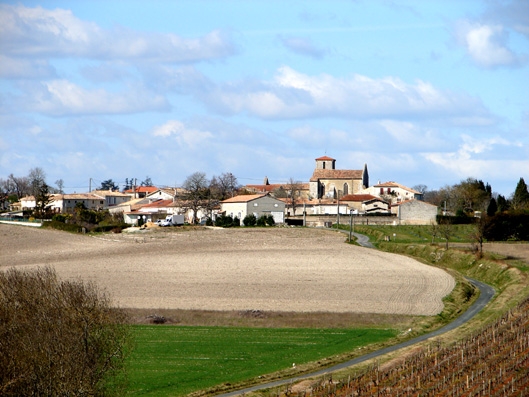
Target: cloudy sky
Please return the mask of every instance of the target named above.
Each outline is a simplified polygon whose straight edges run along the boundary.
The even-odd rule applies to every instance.
[[[529,183],[529,2],[525,0],[498,1],[383,1],[200,1],[1,1],[0,12],[0,178],[26,175],[33,166],[45,169],[49,185],[62,178],[67,192],[88,191],[90,177],[94,186],[109,178],[123,186],[125,178],[150,179],[158,186],[180,186],[187,176],[199,170],[209,177],[231,171],[242,184],[260,183],[266,175],[272,183],[310,179],[317,157],[325,155],[335,158],[338,169],[362,169],[367,162],[371,184],[392,180],[411,187],[422,183],[432,190],[472,177],[490,183],[495,192],[510,196],[521,176]]]

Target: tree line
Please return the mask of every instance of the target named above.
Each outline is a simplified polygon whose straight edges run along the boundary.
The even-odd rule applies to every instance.
[[[451,186],[447,185],[437,190],[428,190],[427,186],[423,185],[414,186],[413,189],[419,191],[423,196],[424,201],[428,202],[437,206],[446,213],[461,217],[466,216],[474,216],[475,212],[485,213],[489,216],[508,211],[520,211],[529,210],[529,195],[528,188],[523,178],[520,178],[513,193],[507,198],[504,196],[493,192],[491,185],[475,178],[467,178],[459,183]]]

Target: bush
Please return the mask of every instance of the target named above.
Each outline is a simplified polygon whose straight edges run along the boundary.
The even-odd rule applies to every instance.
[[[257,220],[256,225],[260,227],[262,227],[266,226],[267,216],[265,215],[261,215]]]
[[[221,214],[221,215],[217,217],[215,222],[215,226],[219,227],[228,228],[233,226],[233,219],[231,216],[227,216],[223,214]]]
[[[12,269],[0,273],[0,396],[58,396],[121,395],[124,390],[123,366],[130,339],[126,322],[127,318],[124,311],[111,308],[109,299],[93,285],[77,281],[59,281],[52,268],[41,268],[33,271]]]
[[[269,226],[273,226],[275,225],[275,221],[272,215],[268,215],[266,219],[266,224]]]
[[[255,226],[257,222],[257,219],[255,215],[253,214],[247,214],[243,220],[243,224],[246,226]]]
[[[64,214],[59,214],[61,213],[53,215],[52,220],[55,221],[65,223],[68,218],[68,216]]]

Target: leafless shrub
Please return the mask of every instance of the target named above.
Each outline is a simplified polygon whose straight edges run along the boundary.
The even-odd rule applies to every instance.
[[[5,396],[88,396],[120,394],[124,385],[123,363],[130,344],[125,311],[111,308],[109,298],[92,284],[72,281],[59,281],[54,270],[47,267],[31,271],[12,269],[0,273],[0,395]]]

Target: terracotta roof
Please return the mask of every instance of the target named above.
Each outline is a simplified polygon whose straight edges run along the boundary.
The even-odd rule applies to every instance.
[[[332,161],[336,160],[327,156],[323,156],[318,158],[314,159],[317,161]]]
[[[240,195],[230,198],[226,199],[220,203],[242,203],[252,201],[259,198],[266,196],[268,195],[266,194],[257,194],[253,195]]]
[[[363,201],[366,201],[376,199],[376,200],[385,201],[378,197],[368,194],[352,194],[350,195],[346,195],[341,198],[340,201],[365,202]]]
[[[90,193],[74,193],[72,194],[58,194],[54,195],[53,199],[56,200],[61,200],[59,199],[66,200],[87,200],[85,199],[92,200],[100,200],[104,199],[100,196]]]
[[[415,194],[421,194],[421,193],[415,190],[398,183],[392,181],[388,181],[388,182],[376,184],[374,187],[387,187],[402,188],[400,189],[406,190]]]
[[[163,207],[167,207],[173,204],[173,200],[158,200],[151,203],[143,205],[142,208],[150,208]]]
[[[310,181],[317,181],[321,179],[362,179],[363,175],[363,170],[344,170],[322,169],[315,169],[311,178]]]
[[[137,186],[135,190],[136,193],[149,193],[154,192],[158,190],[158,188],[154,186]],[[128,194],[134,193],[134,190],[133,189],[132,189],[125,190],[125,193],[130,193]]]

